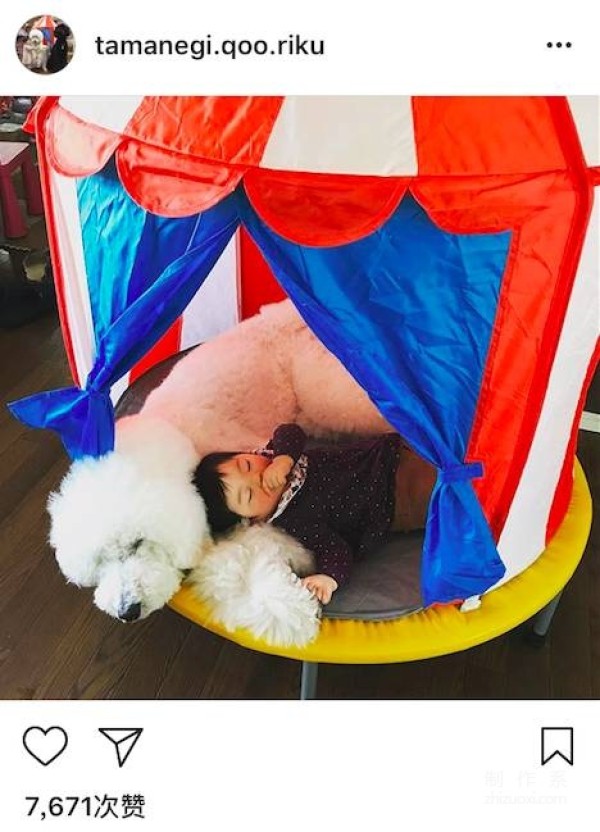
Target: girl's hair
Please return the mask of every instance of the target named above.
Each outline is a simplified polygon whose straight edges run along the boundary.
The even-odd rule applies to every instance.
[[[225,484],[223,478],[218,469],[225,462],[236,456],[239,452],[220,452],[209,454],[203,458],[195,470],[192,479],[194,485],[204,501],[206,508],[208,522],[213,535],[218,535],[227,531],[243,519],[227,506],[225,494]]]

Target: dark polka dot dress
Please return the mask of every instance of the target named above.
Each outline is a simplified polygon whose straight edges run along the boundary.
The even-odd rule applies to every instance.
[[[395,498],[395,473],[399,462],[403,441],[397,434],[388,434],[372,439],[356,441],[351,445],[305,449],[306,436],[298,425],[289,424],[278,426],[266,449],[276,455],[287,454],[296,461],[289,484],[269,522],[293,536],[315,554],[318,572],[329,575],[341,586],[348,580],[353,562],[380,541],[388,531],[393,519]]]

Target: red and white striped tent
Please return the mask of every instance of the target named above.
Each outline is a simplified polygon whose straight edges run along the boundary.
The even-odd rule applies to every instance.
[[[489,344],[463,463],[481,460],[486,474],[472,484],[506,569],[503,581],[519,572],[538,556],[562,520],[569,500],[577,429],[586,390],[599,357],[600,307],[600,215],[596,188],[600,180],[600,103],[597,97],[193,97],[131,97],[42,99],[34,114],[63,331],[75,383],[83,387],[97,357],[96,327],[89,271],[89,206],[82,208],[81,183],[112,165],[127,199],[148,214],[177,220],[203,214],[241,189],[255,218],[282,245],[286,241],[307,251],[336,249],[378,235],[409,196],[435,227],[460,238],[510,233]],[[114,396],[150,365],[189,345],[203,341],[255,312],[261,304],[293,294],[277,270],[276,254],[244,222],[181,316],[113,388]],[[99,240],[107,217],[97,205],[96,228]]]

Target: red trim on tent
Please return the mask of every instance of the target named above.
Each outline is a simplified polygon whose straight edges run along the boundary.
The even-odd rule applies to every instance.
[[[243,168],[259,163],[282,104],[282,97],[145,97],[121,133],[83,120],[60,105],[58,98],[54,97],[50,108],[49,125],[52,141],[48,149],[57,169],[66,175],[88,175],[100,170],[122,143],[132,143],[151,148],[158,154],[162,151],[179,154],[181,158],[179,172],[187,177],[186,165],[201,161],[218,165],[224,163]]]
[[[493,336],[466,458],[483,460],[486,471],[485,480],[473,483],[497,540],[502,530],[528,454],[539,417],[580,256],[592,206],[592,187],[571,113],[565,99],[550,99],[548,110],[559,135],[569,170],[525,180],[519,189],[520,209],[528,208],[526,216],[505,225],[516,230],[505,273]],[[486,222],[486,209],[493,206],[496,195],[492,192],[489,206],[481,205],[481,196],[474,191],[472,209]],[[497,204],[495,217],[508,219],[506,204]],[[504,191],[499,198],[510,205],[511,200]],[[541,185],[545,192],[543,200],[537,196]],[[527,338],[522,338],[525,320],[527,324]],[[464,215],[460,225],[466,231]],[[513,347],[518,343],[518,355]]]
[[[126,190],[135,202],[151,213],[171,217],[186,217],[206,210],[217,204],[235,189],[245,173],[245,169],[182,156],[175,152],[132,141],[122,141],[116,155],[118,175]]]
[[[251,168],[245,175],[244,184],[249,200],[261,218],[277,233],[285,238],[303,245],[320,246],[339,245],[357,240],[376,230],[390,217],[406,192],[410,177],[377,177],[298,173]]]
[[[176,152],[187,157],[245,167],[259,163],[283,103],[283,96],[147,96],[141,102],[123,131],[123,135],[140,143]]]
[[[549,104],[555,127],[555,131],[560,140],[570,173],[571,184],[575,198],[568,236],[564,242],[563,253],[556,276],[553,294],[534,369],[533,379],[527,398],[527,408],[521,424],[520,433],[513,449],[513,464],[503,492],[495,509],[500,524],[504,524],[532,443],[541,412],[548,384],[576,275],[592,210],[593,200],[593,187],[574,121],[566,99],[550,98]],[[559,237],[558,222],[555,228],[546,229],[547,236],[554,232],[555,237]],[[498,534],[501,527],[496,526]]]
[[[75,384],[81,386],[82,381],[79,376],[75,359],[74,350],[66,304],[65,291],[65,280],[60,253],[55,218],[55,212],[50,175],[50,167],[47,160],[48,148],[48,128],[50,115],[58,102],[58,97],[46,97],[39,100],[29,116],[25,126],[28,131],[35,127],[40,178],[45,214],[46,226],[56,292],[57,304],[64,345],[71,375]]]
[[[46,150],[53,167],[68,177],[95,174],[115,154],[119,174],[125,188],[136,202],[152,213],[172,217],[189,216],[211,207],[233,191],[249,166],[259,164],[283,101],[280,97],[145,97],[121,133],[85,122],[52,100],[46,133],[51,137]]]
[[[481,418],[477,417],[467,455],[477,460],[482,447],[496,448],[496,466],[503,463],[506,468],[502,477],[492,470],[482,498],[484,509],[494,507],[487,515],[493,531],[498,537],[504,524],[527,458],[541,411],[557,346],[573,283],[589,215],[585,201],[567,180],[560,202],[557,194],[552,205],[536,214],[522,226],[517,236],[512,267],[505,279],[501,300],[501,306],[478,407]],[[527,339],[522,337],[523,321],[527,321]]]
[[[239,259],[238,266],[240,278],[240,309],[241,319],[245,319],[257,313],[264,304],[277,302],[286,298],[286,294],[274,277],[264,257],[254,241],[244,228],[240,228],[238,255]]]
[[[132,369],[130,373],[129,383],[131,384],[145,372],[158,363],[176,353],[180,350],[183,321],[181,316],[171,326],[167,331]]]
[[[434,176],[486,175],[536,173],[565,168],[565,156],[551,119],[552,98],[516,96],[449,97],[414,97],[412,102],[419,175]]]
[[[550,541],[558,529],[569,506],[573,483],[573,463],[576,451],[579,428],[588,392],[597,367],[600,362],[600,339],[599,339],[589,365],[584,383],[576,410],[568,446],[566,450],[565,457],[548,520],[546,535],[546,544]]]
[[[65,176],[83,176],[90,175],[102,169],[116,150],[121,140],[118,134],[96,125],[88,124],[58,105],[51,107],[45,127],[48,138],[46,152],[53,167]]]

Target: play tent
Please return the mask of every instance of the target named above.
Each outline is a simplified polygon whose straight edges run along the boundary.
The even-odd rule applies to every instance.
[[[426,604],[464,599],[499,585],[532,565],[560,525],[571,495],[576,434],[585,391],[599,356],[599,213],[594,190],[600,179],[600,114],[598,98],[526,97],[154,97],[42,98],[29,122],[36,131],[51,246],[64,337],[75,387],[29,397],[12,408],[28,425],[56,429],[72,457],[109,452],[114,441],[113,399],[143,370],[172,353],[217,334],[266,303],[288,295],[316,335],[340,359],[392,425],[440,471],[430,504],[422,561],[422,588]]]

